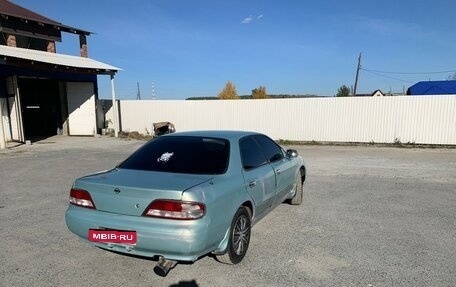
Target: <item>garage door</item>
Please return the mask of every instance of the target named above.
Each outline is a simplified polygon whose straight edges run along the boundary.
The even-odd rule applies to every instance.
[[[94,85],[92,82],[67,82],[67,96],[69,120],[69,135],[94,135],[96,130],[95,100]]]

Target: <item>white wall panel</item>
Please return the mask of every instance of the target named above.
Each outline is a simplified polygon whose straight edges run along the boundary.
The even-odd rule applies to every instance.
[[[432,144],[456,144],[456,96],[405,96],[399,97],[323,98],[248,100],[167,101],[159,100],[120,100],[121,125],[124,131],[152,132],[152,122],[169,121],[175,124],[177,131],[217,129],[232,129],[257,131],[265,133],[276,139],[281,139],[305,141],[362,142],[393,143],[396,139],[403,143]],[[106,117],[112,119],[112,112],[108,111]]]
[[[67,96],[69,119],[69,135],[94,135],[96,132],[96,115],[94,85],[92,82],[67,82]]]

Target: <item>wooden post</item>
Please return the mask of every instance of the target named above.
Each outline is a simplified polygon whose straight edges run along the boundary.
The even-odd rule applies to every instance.
[[[356,96],[358,83],[359,72],[361,68],[361,58],[362,54],[360,52],[358,59],[358,64],[356,74],[354,88],[353,92],[353,96]]]

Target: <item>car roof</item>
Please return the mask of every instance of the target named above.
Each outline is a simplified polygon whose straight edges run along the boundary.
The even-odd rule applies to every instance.
[[[194,131],[178,132],[170,134],[165,135],[168,136],[188,136],[209,137],[222,138],[231,140],[235,140],[243,137],[247,135],[249,135],[260,134],[260,133],[248,131],[228,130],[204,130],[200,131]]]

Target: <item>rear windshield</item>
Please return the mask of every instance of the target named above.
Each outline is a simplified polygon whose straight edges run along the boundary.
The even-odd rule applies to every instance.
[[[151,141],[146,144],[117,167],[117,168],[177,173],[196,174],[224,174],[228,166],[229,156],[229,142],[223,139],[215,138],[180,136],[164,136]]]

